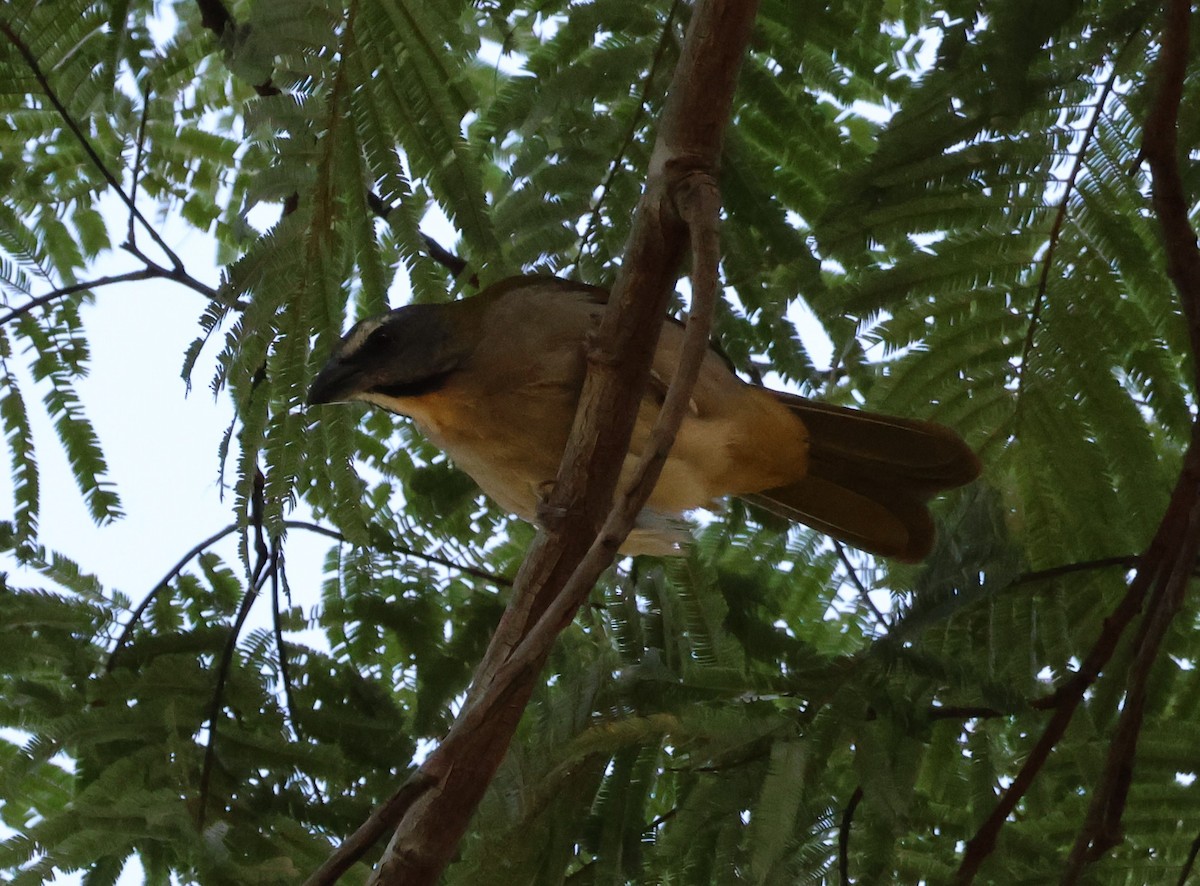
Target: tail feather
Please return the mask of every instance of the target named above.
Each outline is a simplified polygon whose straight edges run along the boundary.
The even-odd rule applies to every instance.
[[[780,398],[805,424],[809,433],[809,463],[807,475],[798,482],[744,497],[749,501],[786,518],[810,525],[850,544],[873,553],[912,562],[922,559],[930,551],[934,537],[933,523],[925,503],[935,492],[966,484],[978,476],[981,466],[976,456],[954,432],[936,423],[898,418],[819,403],[781,394]]]

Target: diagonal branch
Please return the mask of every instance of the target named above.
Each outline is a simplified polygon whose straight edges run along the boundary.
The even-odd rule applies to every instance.
[[[157,597],[186,566],[191,560],[227,536],[237,531],[237,524],[231,524],[200,542],[191,549],[167,572],[134,610],[113,647],[106,665],[106,671],[110,672],[114,669],[118,657],[126,645],[134,627],[141,618],[145,611]]]
[[[667,99],[646,187],[635,213],[630,239],[608,308],[588,351],[588,370],[573,432],[545,512],[556,516],[536,538],[517,577],[511,601],[495,633],[458,720],[414,777],[435,780],[407,809],[373,878],[373,883],[433,884],[450,860],[486,788],[504,756],[554,636],[568,624],[580,600],[616,552],[641,504],[635,496],[648,494],[672,436],[672,403],[690,398],[685,357],[650,445],[644,477],[622,493],[616,509],[609,507],[628,449],[635,417],[679,264],[687,248],[686,227],[691,220],[696,287],[687,347],[702,358],[707,344],[707,320],[701,314],[701,297],[716,299],[715,181],[723,133],[731,111],[733,90],[757,6],[753,0],[701,0],[695,11]],[[309,883],[332,882],[314,876]],[[576,569],[587,558],[587,572]]]
[[[999,831],[1066,730],[1086,688],[1093,683],[1112,656],[1127,627],[1146,604],[1146,613],[1134,641],[1134,653],[1127,679],[1125,699],[1101,781],[1094,793],[1088,815],[1068,860],[1062,882],[1076,883],[1084,867],[1120,841],[1120,823],[1132,775],[1133,760],[1142,720],[1147,685],[1164,636],[1179,607],[1200,546],[1200,425],[1197,421],[1170,502],[1151,543],[1139,561],[1137,571],[1123,599],[1105,621],[1100,635],[1076,676],[1054,693],[1054,712],[1025,763],[993,811],[968,844],[954,882],[971,883],[985,858],[992,852]],[[1162,228],[1169,275],[1178,292],[1188,327],[1195,371],[1200,373],[1200,254],[1188,214],[1188,202],[1179,168],[1176,126],[1187,66],[1190,0],[1171,0],[1163,33],[1157,96],[1145,124],[1143,154],[1150,162],[1153,186],[1152,199]],[[1200,374],[1193,381],[1200,390]]]
[[[1177,882],[1177,886],[1186,886],[1190,877],[1191,873],[1200,850],[1200,834],[1198,834],[1191,844],[1188,855],[1182,868]]]
[[[852,882],[849,873],[849,846],[853,816],[864,795],[861,785],[856,787],[843,812],[838,836],[839,866],[840,881],[843,886],[848,886]]]
[[[618,499],[578,568],[550,605],[490,679],[497,691],[470,699],[462,719],[483,723],[523,673],[536,672],[560,631],[566,626],[633,526],[656,483],[684,414],[688,410],[690,395],[709,347],[708,340],[719,287],[717,272],[719,252],[716,242],[716,220],[719,204],[715,182],[699,180],[686,182],[680,201],[681,215],[688,224],[694,257],[693,278],[693,306],[688,318],[678,369],[669,386],[660,413],[650,435],[650,444],[637,466],[630,488]],[[481,709],[477,712],[470,709],[473,702]]]
[[[135,154],[131,172],[130,196],[130,202],[136,203],[136,197],[139,185],[145,144],[147,123],[149,115],[151,91],[151,82],[148,78],[145,84],[142,96],[142,108],[136,140]],[[126,236],[126,241],[132,245],[135,241],[135,217],[130,213]]]
[[[879,625],[886,631],[891,627],[882,612],[870,597],[868,591],[846,553],[844,544],[834,538],[833,542],[841,562],[850,580],[857,590],[861,599],[874,616]]]
[[[1046,251],[1042,258],[1037,291],[1023,343],[1021,357],[1017,369],[1017,386],[1015,401],[1019,405],[1022,401],[1028,375],[1028,364],[1035,345],[1036,332],[1045,303],[1050,271],[1063,226],[1066,221],[1070,199],[1074,194],[1077,179],[1083,167],[1086,155],[1116,80],[1118,66],[1115,58],[1110,64],[1110,69],[1081,140],[1049,233]]]
[[[599,226],[601,210],[611,190],[612,185],[621,169],[623,159],[633,142],[639,125],[646,111],[651,87],[668,45],[674,21],[682,1],[675,0],[668,12],[653,59],[643,79],[639,103],[631,119],[621,145],[612,160],[597,198],[590,211],[587,225],[581,238],[573,265],[578,269],[590,241]]]
[[[1170,549],[1157,568],[1157,577],[1134,646],[1123,706],[1109,747],[1103,775],[1092,797],[1087,818],[1072,849],[1062,881],[1065,885],[1077,882],[1085,867],[1122,841],[1121,823],[1131,783],[1150,679],[1167,631],[1182,605],[1200,546],[1200,471],[1189,456],[1178,483],[1191,497]],[[1188,326],[1194,368],[1200,355],[1200,250],[1188,214],[1189,204],[1179,165],[1177,128],[1189,53],[1191,14],[1190,0],[1171,0],[1167,7],[1158,66],[1158,89],[1144,129],[1143,155],[1151,168],[1153,204],[1161,225],[1169,275],[1176,288]],[[1189,455],[1200,446],[1200,425],[1194,425]],[[1200,367],[1193,381],[1200,389]]]
[[[255,580],[248,587],[239,607],[218,663],[217,672],[207,715],[208,733],[201,774],[197,790],[197,829],[204,831],[212,773],[216,762],[216,748],[219,720],[225,697],[225,689],[237,649],[237,642],[251,609],[259,594],[278,565],[276,558],[271,558],[270,563],[259,561],[254,571]]]
[[[168,258],[176,272],[181,272],[184,266],[181,260],[137,208],[131,196],[125,193],[119,182],[92,145],[86,135],[57,95],[32,51],[16,32],[7,20],[0,19],[0,29],[21,56],[48,99],[101,175],[147,232]]]

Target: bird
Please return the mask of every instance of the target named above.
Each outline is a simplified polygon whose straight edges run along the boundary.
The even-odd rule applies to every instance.
[[[362,401],[408,418],[502,509],[535,523],[540,502],[557,473],[583,387],[588,335],[598,327],[609,294],[604,288],[550,276],[515,276],[494,283],[475,296],[450,302],[409,304],[359,322],[350,329],[310,385],[308,405]],[[979,458],[955,432],[939,424],[832,405],[751,383],[740,378],[717,350],[709,348],[686,413],[656,485],[620,553],[660,555],[682,554],[690,537],[685,514],[734,496],[877,556],[918,563],[931,551],[936,531],[926,502],[939,492],[967,484],[980,474]],[[618,487],[630,479],[677,366],[683,339],[683,325],[666,321],[662,329]]]

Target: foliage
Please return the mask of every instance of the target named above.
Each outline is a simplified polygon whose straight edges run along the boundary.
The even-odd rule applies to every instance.
[[[0,587],[0,821],[16,834],[0,847],[0,869],[17,884],[81,868],[88,883],[111,883],[133,853],[152,882],[296,882],[387,797],[450,723],[531,533],[498,511],[407,424],[375,412],[304,409],[304,388],[349,319],[380,311],[402,291],[433,301],[524,269],[611,283],[689,8],[679,1],[235,2],[215,26],[212,3],[120,2],[12,0],[0,13],[0,292],[0,412],[15,494],[0,540],[8,562],[42,578],[34,587]],[[984,456],[986,479],[939,504],[939,547],[920,568],[872,561],[734,503],[701,531],[686,559],[621,563],[565,635],[447,883],[836,882],[841,864],[860,882],[943,882],[1042,732],[1053,693],[1085,659],[1163,513],[1196,409],[1187,331],[1169,280],[1139,152],[1160,44],[1160,6],[1141,0],[764,0],[726,146],[720,343],[738,368],[831,401],[932,418],[957,428]],[[119,520],[123,511],[77,385],[89,365],[79,306],[109,297],[89,267],[123,248],[135,269],[209,296],[183,371],[236,405],[236,423],[221,441],[241,562],[226,562],[202,546],[139,607],[39,541],[39,451],[59,445],[95,520]],[[1187,600],[1156,666],[1120,844],[1089,870],[1094,883],[1167,882],[1179,877],[1200,826],[1193,725],[1200,716],[1194,600]],[[1086,811],[1121,704],[1129,651],[1121,645],[982,868],[990,882],[1054,882]],[[296,507],[333,535],[320,602],[290,604],[283,555],[308,536]],[[225,266],[221,288],[207,291],[153,235],[164,214],[210,238]],[[449,219],[470,272],[455,280],[429,256],[422,229],[437,214]],[[1200,142],[1200,76],[1187,80],[1179,138],[1189,159]],[[271,592],[277,630],[238,634],[249,599]],[[143,214],[125,224],[95,207],[117,184]],[[832,364],[794,324],[803,306],[832,343]],[[51,416],[58,440],[33,439],[30,410]],[[215,376],[205,378],[204,345],[217,349]],[[1183,167],[1194,203],[1200,167]]]

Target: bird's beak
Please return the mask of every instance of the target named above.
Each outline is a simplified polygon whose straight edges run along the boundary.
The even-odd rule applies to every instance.
[[[335,357],[328,362],[315,378],[310,386],[307,398],[307,406],[350,401],[353,396],[361,391],[361,375],[353,362],[339,360]]]

